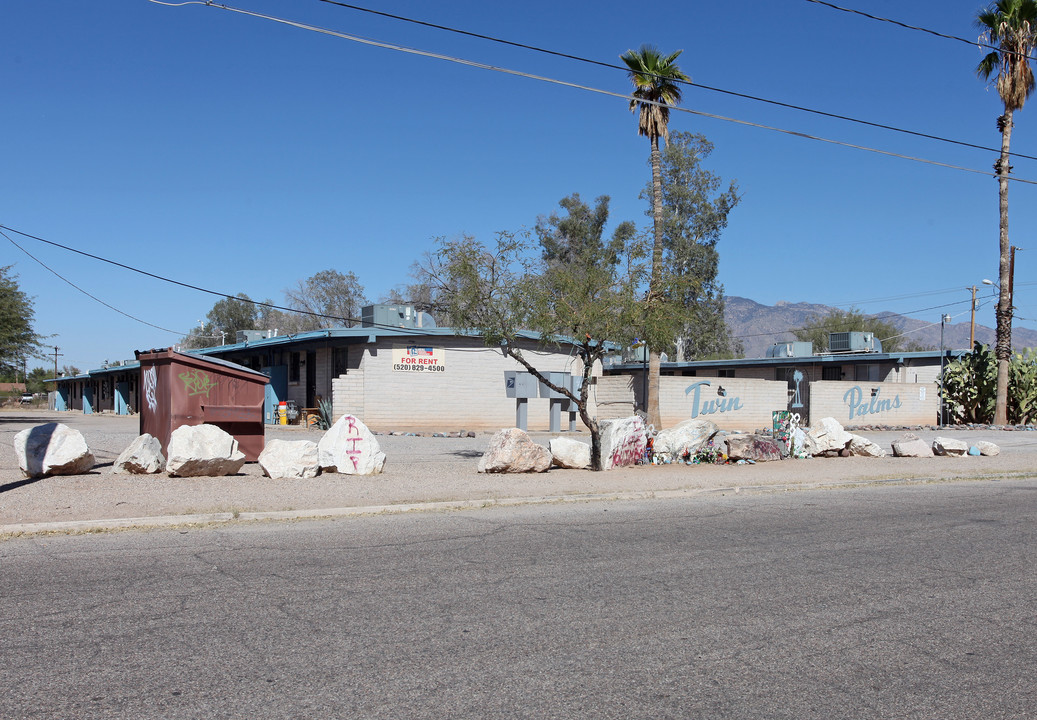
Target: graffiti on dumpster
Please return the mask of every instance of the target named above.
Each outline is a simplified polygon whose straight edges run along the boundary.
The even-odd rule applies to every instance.
[[[208,374],[199,370],[191,370],[191,371],[180,373],[178,376],[184,384],[185,390],[189,396],[201,395],[204,394],[207,398],[211,389],[215,387],[217,383],[211,380]]]
[[[143,374],[143,382],[145,394],[145,398],[149,409],[153,412],[157,412],[157,369],[154,365],[146,369]]]

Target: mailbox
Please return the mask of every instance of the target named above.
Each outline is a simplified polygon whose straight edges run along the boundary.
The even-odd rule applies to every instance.
[[[539,381],[529,372],[510,371],[504,371],[505,376],[506,396],[510,398],[522,399],[537,398]]]
[[[554,385],[565,388],[570,387],[570,373],[566,372],[549,372],[543,373],[546,378],[551,381]],[[553,390],[544,383],[539,383],[540,398],[558,399],[567,398],[565,394]]]

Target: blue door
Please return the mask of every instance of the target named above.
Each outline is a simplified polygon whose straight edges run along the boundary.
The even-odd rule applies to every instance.
[[[264,420],[266,424],[277,424],[276,410],[280,402],[287,400],[287,387],[288,369],[287,365],[263,367],[260,371],[270,377],[270,381],[265,387]]]
[[[129,400],[129,383],[125,381],[115,383],[115,413],[118,415],[130,415]]]
[[[60,385],[55,395],[55,411],[64,412],[68,410],[68,399],[69,389],[67,385]]]
[[[93,414],[94,410],[93,408],[94,400],[94,388],[92,383],[88,384],[84,384],[83,391],[83,414]]]

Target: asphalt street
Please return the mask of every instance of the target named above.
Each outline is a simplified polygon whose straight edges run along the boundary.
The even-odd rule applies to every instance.
[[[6,679],[0,710],[2,718],[711,718],[1033,718],[1037,701],[1035,629],[1037,480],[1009,479],[926,485],[897,485],[761,494],[718,494],[682,499],[538,506],[287,523],[14,538],[0,544],[0,654]]]

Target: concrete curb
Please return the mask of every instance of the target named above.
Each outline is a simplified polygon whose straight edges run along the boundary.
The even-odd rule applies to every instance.
[[[44,522],[0,525],[0,540],[47,534],[78,534],[103,533],[124,530],[166,529],[208,525],[227,525],[246,522],[289,521],[433,512],[450,512],[498,507],[502,508],[551,504],[634,501],[689,498],[697,495],[771,493],[824,489],[843,489],[881,485],[909,485],[942,482],[967,482],[1018,478],[1019,474],[995,474],[979,476],[931,477],[850,480],[819,483],[803,483],[639,491],[635,492],[590,493],[470,500],[443,501],[280,511],[220,512],[110,519]]]

